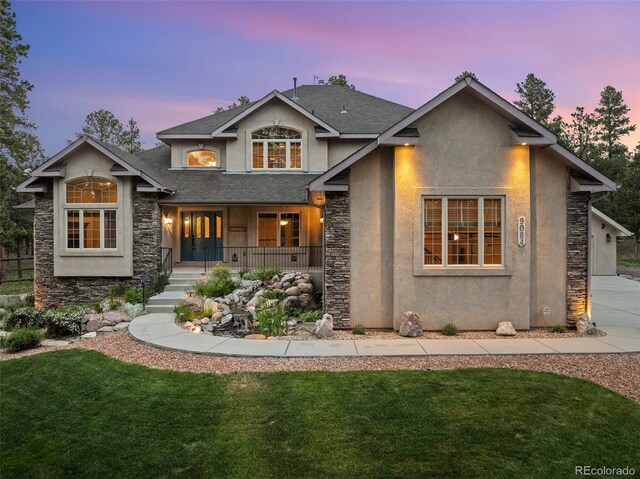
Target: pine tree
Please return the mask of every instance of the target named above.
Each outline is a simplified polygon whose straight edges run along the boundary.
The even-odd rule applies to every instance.
[[[131,153],[137,154],[143,151],[142,144],[140,137],[140,131],[138,127],[137,123],[132,117],[127,124],[127,128],[123,130],[120,136],[120,145],[125,149]]]
[[[615,196],[615,219],[631,231],[634,235],[634,240],[635,246],[634,253],[637,258],[639,254],[640,228],[640,142],[636,148],[633,156],[627,167],[619,189]]]
[[[571,122],[567,128],[567,136],[569,147],[577,156],[591,164],[594,162],[596,156],[597,126],[595,117],[593,113],[585,113],[584,107],[576,107],[575,112],[571,113]]]
[[[595,110],[595,122],[598,128],[598,156],[594,162],[595,166],[612,179],[618,182],[622,180],[628,161],[628,148],[622,143],[621,138],[636,130],[636,126],[632,125],[628,116],[629,108],[624,102],[621,91],[617,91],[613,86],[606,86],[601,93],[599,105]]]
[[[15,194],[14,188],[27,177],[29,171],[43,160],[43,152],[39,140],[34,133],[35,125],[28,120],[26,113],[29,107],[28,94],[33,88],[32,84],[21,78],[20,65],[27,56],[30,46],[22,42],[22,36],[17,32],[15,15],[8,0],[0,0],[0,152],[0,242],[6,246],[12,246],[16,238],[31,235],[32,223],[22,215],[16,213],[12,206],[27,200],[28,196]],[[3,273],[0,267],[0,280]]]
[[[126,129],[117,117],[111,112],[105,109],[101,109],[89,113],[85,118],[85,122],[80,133],[75,134],[78,137],[88,135],[106,143],[114,145],[124,149],[134,154],[140,153],[143,149],[143,145],[140,136],[140,131],[136,121],[132,118],[128,121]]]
[[[549,119],[555,108],[554,100],[556,95],[547,87],[545,82],[538,78],[533,73],[529,73],[523,83],[517,83],[516,91],[520,97],[520,100],[516,100],[514,104],[530,117],[543,125],[548,126],[550,123]]]
[[[456,83],[468,76],[469,77],[473,78],[474,80],[478,80],[478,78],[476,74],[472,72],[464,70],[460,75],[459,75],[455,77],[454,82]]]

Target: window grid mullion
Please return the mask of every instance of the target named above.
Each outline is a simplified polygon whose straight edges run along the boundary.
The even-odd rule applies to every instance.
[[[448,197],[442,197],[442,234],[442,240],[443,244],[442,253],[442,263],[444,267],[448,267]]]
[[[479,253],[478,263],[479,267],[484,267],[484,197],[478,197],[478,229],[479,233],[478,244],[478,255]]]

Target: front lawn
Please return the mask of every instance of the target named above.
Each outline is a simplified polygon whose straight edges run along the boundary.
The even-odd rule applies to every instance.
[[[247,373],[224,375],[186,373],[158,370],[122,363],[94,351],[68,350],[0,362],[0,477],[7,478],[174,478],[414,478],[536,478],[573,477],[575,465],[640,468],[637,439],[640,428],[640,405],[613,392],[582,380],[545,373],[492,369],[437,371]]]

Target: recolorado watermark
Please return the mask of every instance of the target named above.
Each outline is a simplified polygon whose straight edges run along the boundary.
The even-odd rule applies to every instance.
[[[633,468],[628,466],[623,468],[619,467],[610,467],[600,466],[596,467],[587,465],[580,466],[575,466],[575,475],[582,476],[634,476],[637,471]]]

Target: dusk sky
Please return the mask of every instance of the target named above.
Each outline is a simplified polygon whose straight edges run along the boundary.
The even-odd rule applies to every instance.
[[[216,107],[228,105],[243,94],[255,101],[275,89],[290,89],[295,75],[302,84],[313,84],[315,74],[322,79],[341,72],[362,91],[416,108],[452,84],[455,76],[465,69],[475,72],[483,83],[509,100],[515,99],[515,85],[531,72],[543,79],[556,94],[557,111],[567,119],[576,106],[596,107],[601,89],[608,84],[622,90],[634,123],[640,125],[640,2],[476,2],[211,2],[207,3],[165,2],[13,2],[18,30],[32,49],[22,68],[23,77],[34,84],[29,118],[36,123],[47,156],[58,152],[81,128],[86,113],[101,108],[109,109],[124,122],[131,116],[138,121],[146,147],[155,146],[155,132],[211,113]],[[640,140],[639,131],[625,142],[632,147]]]

